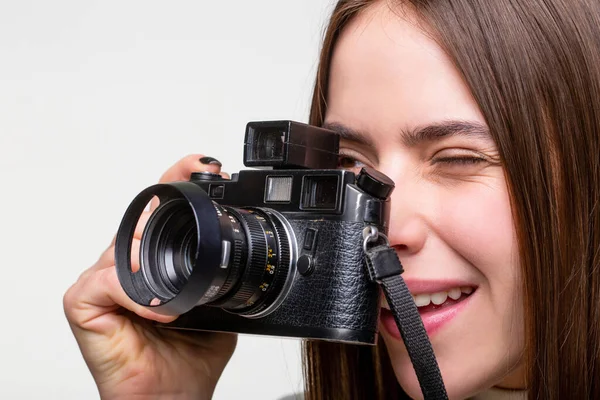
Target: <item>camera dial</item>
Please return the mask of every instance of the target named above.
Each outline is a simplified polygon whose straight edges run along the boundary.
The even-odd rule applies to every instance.
[[[365,167],[362,168],[357,177],[356,182],[357,186],[364,191],[369,194],[380,199],[387,199],[391,194],[395,187],[394,182],[384,174],[372,168]]]
[[[190,181],[209,181],[220,180],[224,179],[221,175],[213,173],[207,171],[204,171],[200,172],[192,172],[190,179]]]

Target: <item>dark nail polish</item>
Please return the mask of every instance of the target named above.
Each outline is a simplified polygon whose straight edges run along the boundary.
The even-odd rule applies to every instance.
[[[199,160],[202,164],[218,165],[219,167],[222,166],[221,162],[214,158],[212,157],[206,156],[199,159]]]

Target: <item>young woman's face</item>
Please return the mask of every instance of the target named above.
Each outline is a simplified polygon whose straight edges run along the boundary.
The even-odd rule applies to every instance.
[[[403,276],[417,304],[434,349],[450,398],[465,398],[493,386],[518,387],[523,385],[520,366],[524,335],[516,241],[506,183],[496,146],[489,134],[482,114],[460,75],[441,48],[418,28],[417,24],[395,14],[384,5],[370,8],[345,29],[335,48],[331,67],[325,126],[342,133],[340,163],[342,167],[359,169],[362,165],[373,166],[395,180],[396,188],[392,196],[389,238],[405,268]],[[420,389],[409,358],[389,311],[384,303],[380,326],[398,380],[411,397],[421,397]]]

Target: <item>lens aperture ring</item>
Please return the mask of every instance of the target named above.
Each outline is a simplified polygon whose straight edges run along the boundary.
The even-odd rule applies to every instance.
[[[261,312],[271,305],[280,294],[288,276],[290,265],[290,244],[284,228],[280,221],[276,218],[270,218],[269,221],[273,227],[274,238],[277,244],[278,253],[268,261],[275,267],[273,273],[270,284],[263,296],[257,301],[249,306],[235,312],[241,315],[253,315]]]
[[[239,313],[254,307],[256,304],[260,304],[268,293],[273,290],[273,282],[278,272],[279,266],[279,243],[276,238],[277,234],[270,222],[262,216],[257,216],[257,219],[262,226],[265,236],[267,247],[267,255],[266,264],[253,266],[263,270],[261,282],[258,288],[248,300],[243,304],[231,311]]]

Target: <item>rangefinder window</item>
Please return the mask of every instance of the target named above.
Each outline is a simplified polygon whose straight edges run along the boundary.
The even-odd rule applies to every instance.
[[[336,208],[338,196],[338,176],[334,175],[310,175],[304,177],[303,182],[302,193],[301,208],[307,210],[335,210]]]
[[[284,153],[285,139],[286,131],[276,128],[264,128],[260,130],[251,129],[249,139],[250,152],[249,157],[249,161],[261,161],[280,162],[284,161]]]
[[[291,197],[292,185],[293,177],[289,176],[267,176],[267,183],[265,186],[265,202],[280,202],[287,203],[291,201]]]

